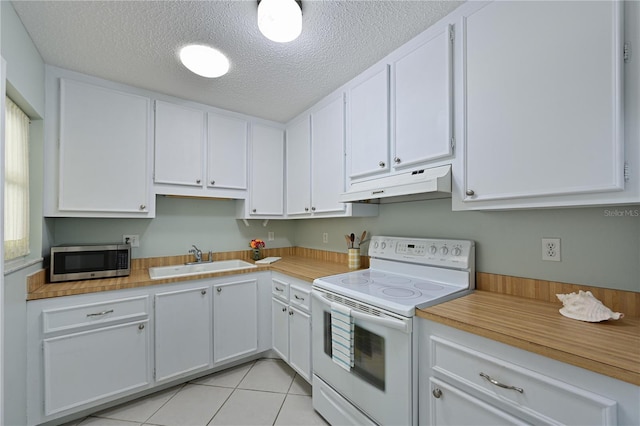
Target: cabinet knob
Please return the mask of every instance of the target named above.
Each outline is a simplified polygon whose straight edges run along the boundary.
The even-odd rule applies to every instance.
[[[308,206],[307,208],[306,206],[304,210],[306,211],[304,212],[306,212],[310,211],[309,210]]]
[[[139,324],[138,328],[139,330],[143,330],[145,327],[145,325],[143,324]]]
[[[204,295],[206,295],[207,292],[204,288],[202,291],[201,289],[201,294]]]
[[[311,210],[314,211],[317,209],[314,207],[312,207]]]
[[[401,159],[399,157],[395,157],[394,160],[395,164],[399,164],[401,163]]]
[[[286,306],[285,308],[284,306],[282,309],[283,312],[286,312],[287,310]]]
[[[202,183],[201,182],[201,179],[197,179],[196,182],[198,184]]]
[[[257,212],[257,209],[252,209],[252,212],[255,213]]]
[[[141,210],[145,210],[146,209],[146,205],[142,204],[139,206],[140,211]]]
[[[292,310],[289,310],[289,314],[291,317],[294,313]]]
[[[467,196],[471,196],[475,195],[475,194],[474,190],[468,189],[467,191],[466,189],[466,194]]]
[[[222,289],[222,288],[219,287],[216,289],[217,293],[221,293]]]
[[[442,391],[438,388],[434,388],[432,392],[433,396],[438,399],[442,396]]]
[[[211,180],[210,183],[211,185],[215,185],[215,180]]]
[[[384,168],[386,165],[386,163],[382,161],[379,162],[379,167],[382,168]]]

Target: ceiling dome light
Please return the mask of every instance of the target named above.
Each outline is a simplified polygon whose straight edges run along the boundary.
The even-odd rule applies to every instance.
[[[211,78],[219,77],[227,73],[229,69],[229,60],[222,53],[215,49],[204,45],[189,45],[182,48],[179,55],[180,59],[184,66],[194,73],[204,77]]]
[[[302,15],[301,6],[299,2],[295,0],[259,0],[258,9],[258,27],[264,36],[273,41],[282,43],[289,42],[295,39],[300,35],[302,28]]]

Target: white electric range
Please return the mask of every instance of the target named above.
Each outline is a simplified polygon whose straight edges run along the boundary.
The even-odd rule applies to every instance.
[[[417,333],[413,333],[415,309],[423,308],[468,294],[475,288],[475,243],[468,240],[434,239],[375,236],[371,238],[369,248],[370,268],[316,279],[313,284],[312,328],[313,338],[313,407],[332,424],[417,424]],[[346,325],[340,335],[336,333],[337,325]],[[345,322],[338,324],[335,318],[343,318]]]

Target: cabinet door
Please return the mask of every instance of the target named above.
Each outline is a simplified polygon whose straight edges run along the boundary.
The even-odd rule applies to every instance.
[[[622,113],[621,2],[493,2],[463,18],[464,57],[460,60],[465,132],[465,178],[462,197],[466,202],[614,191],[623,189],[623,137],[621,129]]]
[[[348,99],[348,117],[350,153],[350,178],[357,178],[387,172],[389,168],[389,125],[389,67],[385,66],[374,74],[350,89]]]
[[[202,174],[203,152],[205,137],[205,115],[203,111],[193,109],[156,100],[155,111],[155,165],[154,182],[159,183],[174,184],[192,186],[202,186],[203,172]]]
[[[59,207],[61,211],[106,212],[115,213],[147,213],[147,207],[150,203],[150,178],[148,160],[148,152],[150,140],[150,99],[72,80],[60,79]]]
[[[526,425],[529,424],[504,412],[462,391],[439,380],[430,378],[431,392],[424,397],[429,399],[430,413],[430,425],[439,426],[462,426],[466,425],[473,426],[518,425]]]
[[[214,363],[219,363],[257,352],[257,279],[244,281],[220,284],[214,286]]]
[[[289,362],[289,321],[288,308],[287,304],[275,298],[272,298],[272,345],[273,349],[284,361]]]
[[[345,150],[344,137],[345,133],[344,126],[344,101],[342,95],[330,103],[311,115],[312,132],[311,143],[312,150],[311,155],[312,211],[316,213],[344,212],[347,205],[338,201],[339,194],[345,191]]]
[[[282,215],[284,211],[284,132],[280,129],[259,124],[252,125],[251,158],[250,215]]]
[[[451,155],[452,119],[452,79],[451,56],[452,50],[451,27],[447,25],[429,40],[394,63],[394,136],[395,152],[393,156],[393,167],[397,169],[412,166],[439,158]]]
[[[211,301],[207,287],[164,293],[160,293],[155,296],[155,373],[156,382],[210,366],[211,361],[212,341],[213,333],[211,319]]]
[[[305,118],[287,128],[286,135],[286,145],[287,195],[287,214],[292,215],[307,215],[311,213],[310,209],[311,204],[310,159],[311,154],[310,149],[310,120],[307,115]]]
[[[45,415],[49,415],[122,393],[145,387],[150,383],[148,321],[140,321],[47,339],[43,343],[44,365],[44,381]]]
[[[248,122],[244,120],[223,116],[218,114],[208,113],[208,162],[207,185],[214,188],[247,189],[247,168]]]
[[[311,320],[310,315],[290,306],[289,311],[289,319],[290,341],[289,361],[292,367],[297,370],[299,374],[308,381],[311,382]]]

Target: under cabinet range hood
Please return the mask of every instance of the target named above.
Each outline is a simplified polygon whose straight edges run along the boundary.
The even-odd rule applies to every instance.
[[[451,165],[439,166],[439,167],[420,169],[351,184],[347,192],[340,194],[339,201],[344,203],[353,202],[386,203],[393,203],[451,197]]]

